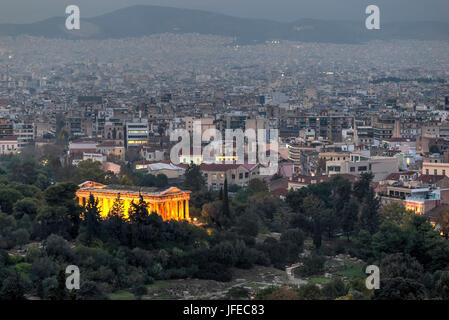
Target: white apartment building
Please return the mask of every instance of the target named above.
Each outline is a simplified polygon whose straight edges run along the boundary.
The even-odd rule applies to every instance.
[[[370,157],[355,153],[352,153],[348,160],[326,161],[326,171],[328,175],[344,174],[359,175],[363,173],[371,172],[374,176],[373,181],[379,181],[383,180],[392,172],[397,172],[399,168],[397,157],[384,157],[376,156]]]

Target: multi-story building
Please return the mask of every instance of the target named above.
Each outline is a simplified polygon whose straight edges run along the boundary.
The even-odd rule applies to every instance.
[[[34,124],[32,123],[14,123],[13,126],[14,136],[16,136],[18,140],[18,147],[21,148],[25,147],[26,145],[30,145],[34,142],[35,136],[35,131]]]
[[[288,149],[289,160],[293,161],[293,168],[294,174],[298,174],[309,175],[314,172],[318,164],[318,153],[314,147],[301,145],[296,143],[291,143],[287,145]]]
[[[373,144],[374,134],[374,130],[372,126],[366,126],[362,125],[364,126],[357,126],[354,130],[354,143],[358,146],[362,145],[366,145],[369,146]]]
[[[125,131],[125,127],[121,119],[109,119],[109,120],[105,122],[102,132],[102,138],[105,140],[110,140],[114,141],[116,145],[124,146]]]
[[[431,210],[437,207],[442,204],[447,204],[449,199],[449,189],[444,189],[436,188],[438,189],[424,188],[418,189],[412,189],[410,195],[405,197],[404,204],[405,208],[412,211],[417,214],[422,215],[427,213]]]
[[[373,124],[373,138],[379,142],[386,139],[395,138],[400,138],[400,121],[393,118],[387,117],[379,117],[374,119]]]
[[[354,117],[350,116],[338,115],[334,116],[334,115],[323,114],[323,115],[299,115],[280,119],[280,134],[296,132],[297,135],[302,130],[312,128],[315,132],[315,139],[320,138],[334,142],[342,142],[343,138],[342,133],[343,129],[354,128]]]
[[[425,138],[449,138],[449,125],[432,125],[430,126],[423,126],[422,129],[422,136]]]
[[[449,163],[441,163],[443,162],[437,160],[436,162],[423,162],[422,167],[422,174],[429,175],[439,175],[448,176],[449,178]]]
[[[218,190],[224,186],[225,179],[227,179],[228,185],[237,185],[241,187],[247,187],[251,179],[258,177],[259,173],[259,165],[237,164],[201,164],[200,167],[206,182],[206,185],[209,189]]]
[[[18,141],[17,137],[11,136],[7,137],[1,137],[0,140],[0,154],[13,154],[18,152]]]
[[[148,143],[149,135],[149,126],[147,121],[142,121],[138,122],[130,122],[126,123],[126,148],[132,147],[136,147],[144,145]]]
[[[343,174],[361,175],[359,174],[371,172],[374,176],[373,181],[379,181],[384,180],[390,173],[398,171],[398,159],[394,157],[384,157],[378,156],[370,157],[355,153],[352,153],[349,160],[331,161],[326,162],[326,171],[328,175]]]
[[[8,119],[0,119],[0,138],[8,137],[13,136],[14,131],[13,130],[13,126],[12,122]]]
[[[67,119],[67,123],[68,129],[70,136],[75,137],[82,137],[80,136],[92,137],[93,135],[93,131],[92,120],[91,118],[87,118],[80,116],[73,116],[68,118]]]

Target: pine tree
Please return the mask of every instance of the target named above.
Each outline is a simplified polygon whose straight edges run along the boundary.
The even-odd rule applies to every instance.
[[[60,269],[58,273],[57,278],[57,286],[52,288],[52,294],[50,298],[50,300],[66,300],[67,296],[66,288],[66,284],[65,283],[66,279],[64,270]]]
[[[201,171],[200,166],[197,165],[193,163],[189,164],[185,171],[184,178],[185,176],[184,183],[184,187],[189,190],[194,191],[199,191],[204,188],[205,181]]]
[[[318,249],[321,247],[323,227],[323,222],[326,209],[322,201],[313,194],[310,194],[304,198],[302,205],[304,209],[305,215],[310,223],[311,223],[311,227],[313,242],[316,248]]]
[[[357,220],[358,214],[358,204],[357,199],[353,198],[347,203],[346,203],[342,211],[341,219],[341,226],[343,231],[346,235],[348,240],[351,233],[354,231]]]
[[[138,246],[140,241],[144,241],[146,238],[146,230],[145,225],[149,224],[149,219],[148,205],[143,198],[141,194],[138,202],[136,204],[133,200],[128,212],[129,214],[129,218],[131,225],[131,242],[132,246]]]
[[[139,195],[139,202],[135,203],[136,202],[132,201],[128,212],[129,214],[129,218],[131,223],[136,223],[138,224],[143,223],[146,221],[149,214],[148,209],[148,203],[145,202],[142,195]]]
[[[363,200],[362,207],[360,215],[359,222],[360,229],[364,229],[368,231],[372,234],[376,233],[378,229],[380,221],[380,211],[379,213],[380,205],[380,201],[376,197],[373,189],[371,187],[368,192],[365,196]]]
[[[108,213],[106,221],[107,226],[109,230],[108,231],[109,235],[113,237],[113,239],[122,242],[123,235],[124,219],[124,201],[120,197],[120,193],[119,193],[112,206]]]
[[[100,235],[100,227],[101,229],[100,221],[101,219],[98,199],[95,199],[91,193],[89,199],[84,209],[84,219],[82,225],[83,230],[86,235],[86,240],[89,245],[92,241],[92,240]]]
[[[358,201],[362,201],[365,196],[369,191],[371,183],[374,177],[372,173],[362,173],[359,180],[358,181],[354,183],[353,194],[360,200]]]
[[[108,219],[114,218],[116,217],[122,219],[124,216],[124,202],[125,201],[121,200],[120,193],[119,193],[112,206],[108,213]]]

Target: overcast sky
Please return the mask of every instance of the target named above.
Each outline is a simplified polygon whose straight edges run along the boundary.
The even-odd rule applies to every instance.
[[[449,0],[0,0],[0,23],[29,23],[55,16],[64,16],[66,5],[75,4],[80,7],[81,17],[90,17],[113,11],[117,9],[137,4],[148,4],[187,8],[208,10],[236,16],[255,18],[264,18],[282,21],[291,21],[301,18],[311,18],[335,20],[357,20],[364,19],[364,12],[367,5],[374,4],[379,6],[381,11],[381,18],[383,22],[389,22],[394,20],[403,21],[444,21],[449,22]]]

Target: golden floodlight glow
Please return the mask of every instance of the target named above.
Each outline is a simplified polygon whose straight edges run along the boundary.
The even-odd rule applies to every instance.
[[[86,181],[80,185],[76,193],[80,207],[86,204],[91,194],[99,201],[100,214],[103,219],[107,217],[111,208],[119,195],[123,202],[124,212],[124,220],[129,218],[128,212],[132,202],[138,203],[142,194],[143,199],[148,205],[148,210],[150,213],[155,212],[161,216],[164,221],[171,220],[185,220],[190,221],[189,210],[190,191],[184,191],[174,186],[164,190],[160,190],[155,188],[135,188],[127,186],[117,186],[111,185],[109,186],[90,181]]]

